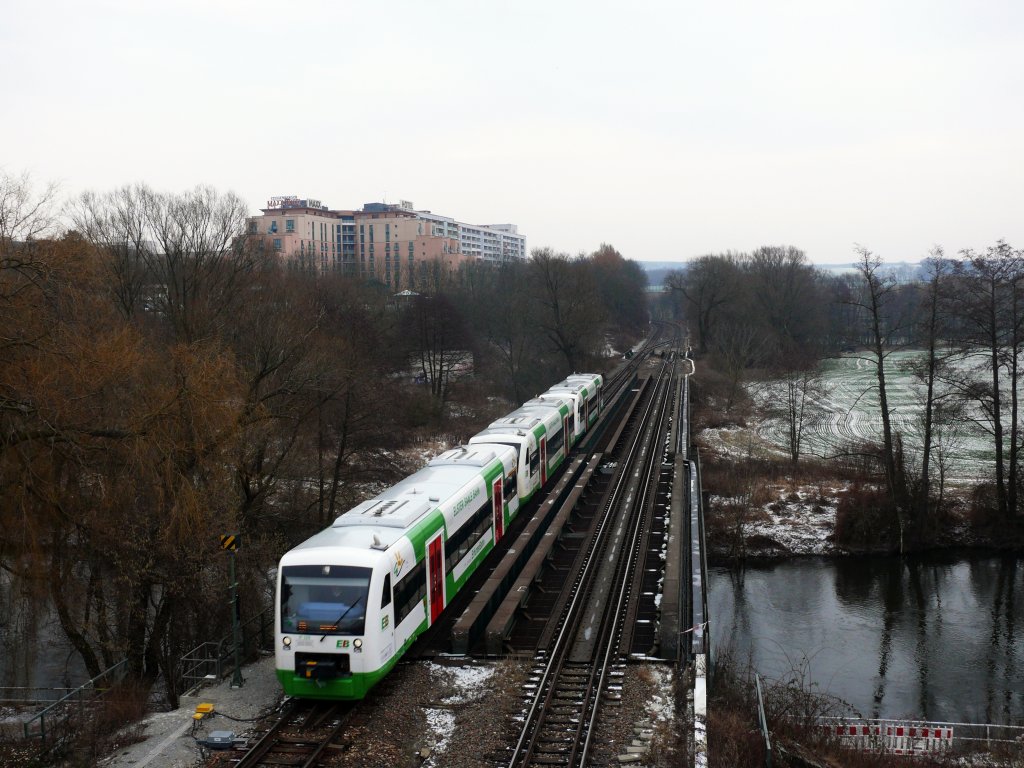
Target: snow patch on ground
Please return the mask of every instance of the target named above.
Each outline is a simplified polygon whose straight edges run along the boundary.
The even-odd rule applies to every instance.
[[[772,458],[788,458],[788,453],[778,446],[765,439],[753,429],[736,425],[704,429],[699,433],[698,441],[702,449],[709,450],[727,459]]]
[[[767,519],[755,522],[748,529],[750,535],[760,535],[770,538],[795,554],[813,554],[820,555],[834,553],[836,549],[832,543],[835,528],[838,499],[812,501],[809,494],[797,490],[798,495],[807,497],[795,501],[773,502],[762,508]]]
[[[732,497],[710,495],[709,507],[741,526],[744,538],[748,543],[748,554],[759,554],[829,555],[838,553],[838,549],[833,542],[836,523],[836,511],[842,495],[849,487],[840,483],[824,487],[820,486],[811,487],[780,485],[768,485],[760,493],[774,499],[766,503],[754,505]]]
[[[425,711],[430,732],[434,734],[435,740],[432,750],[433,755],[443,755],[447,749],[449,738],[455,727],[455,715],[454,711],[447,709],[427,708]]]
[[[654,686],[656,690],[649,701],[648,712],[653,719],[660,722],[671,721],[675,720],[674,693],[673,695],[674,675],[671,667],[656,665],[651,665],[648,667],[654,678]]]
[[[484,694],[487,681],[493,676],[495,670],[493,666],[443,666],[432,662],[427,664],[431,677],[440,686],[451,686],[453,692],[441,699],[441,707],[426,708],[425,712],[430,732],[434,735],[434,743],[432,747],[432,757],[442,756],[448,748],[448,744],[456,724],[455,708],[478,698]]]

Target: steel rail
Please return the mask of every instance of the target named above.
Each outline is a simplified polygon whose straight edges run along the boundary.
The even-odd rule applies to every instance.
[[[537,687],[537,693],[526,716],[509,764],[511,768],[526,764],[532,758],[543,728],[546,713],[557,689],[556,681],[564,667],[573,644],[570,639],[575,637],[583,607],[589,602],[589,593],[598,569],[594,565],[600,561],[593,556],[607,545],[607,523],[621,506],[621,496],[629,485],[630,471],[622,471],[619,476],[595,533],[590,551],[573,586],[573,593],[560,621],[560,627]],[[640,448],[651,433],[651,429],[644,429],[657,402],[661,402],[663,412],[665,399],[663,394],[660,398],[653,396],[645,406],[643,417],[630,445],[624,466],[631,470],[640,459]],[[581,718],[568,758],[570,764],[576,763],[583,718]],[[594,676],[592,668],[582,701],[584,705],[594,700],[595,694]],[[661,388],[666,374],[667,363],[662,365],[655,393]]]
[[[352,710],[351,706],[343,702],[323,703],[312,703],[302,700],[290,699],[285,704],[279,717],[254,745],[247,749],[240,759],[234,763],[234,768],[254,768],[265,764],[264,759],[273,753],[280,744],[289,744],[293,747],[297,744],[306,745],[310,752],[309,756],[291,754],[293,759],[306,758],[300,763],[291,763],[305,768],[313,768],[319,763],[320,757],[345,725]],[[316,730],[322,727],[324,722],[333,717],[337,717],[337,721],[325,732],[304,740],[282,737],[283,732],[290,727],[296,727],[300,732]],[[295,722],[305,706],[309,708],[299,724]]]
[[[632,516],[631,544],[625,563],[620,563],[618,574],[622,577],[616,580],[617,598],[614,609],[605,613],[607,624],[607,642],[603,643],[604,655],[598,667],[600,671],[597,690],[603,690],[610,665],[613,651],[620,650],[614,639],[620,634],[624,618],[624,606],[630,594],[635,560],[640,556],[640,548],[643,537],[646,515],[654,493],[656,469],[660,464],[660,451],[647,456],[646,469],[647,476],[641,484],[641,495],[633,507],[640,512]],[[663,450],[664,443],[662,439],[671,401],[672,385],[675,379],[676,365],[673,361],[671,373],[661,390],[661,408],[656,424],[652,427],[653,447]],[[590,715],[586,730],[584,743],[580,753],[582,762],[589,754],[599,709],[596,705],[590,709]]]

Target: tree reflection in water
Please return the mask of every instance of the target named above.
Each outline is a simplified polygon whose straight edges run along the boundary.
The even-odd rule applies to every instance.
[[[982,722],[1009,722],[1024,719],[1024,682],[1018,676],[1024,659],[1024,646],[1016,633],[1016,620],[1024,611],[1024,572],[1017,557],[945,554],[929,556],[831,559],[809,558],[747,567],[741,576],[727,569],[713,569],[710,578],[710,615],[714,645],[730,645],[736,658],[750,658],[761,675],[784,679],[792,670],[792,659],[815,659],[810,673],[820,689],[843,698],[865,715]]]

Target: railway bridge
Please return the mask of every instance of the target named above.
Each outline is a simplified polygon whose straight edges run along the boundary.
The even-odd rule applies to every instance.
[[[606,379],[603,411],[550,481],[550,491],[530,502],[507,529],[483,566],[406,655],[406,659],[425,658],[512,658],[526,670],[523,717],[503,724],[508,742],[481,756],[482,764],[513,767],[562,765],[580,768],[617,757],[608,750],[622,749],[618,762],[644,764],[643,744],[625,745],[608,735],[630,665],[651,664],[674,669],[676,723],[683,721],[689,764],[706,764],[705,698],[710,642],[699,456],[692,448],[689,425],[690,379],[695,370],[681,332],[663,340],[656,334]],[[261,739],[237,747],[239,766],[279,764],[285,754],[290,764],[319,765],[322,756],[355,749],[362,709],[357,705],[310,706],[301,711],[295,699]],[[648,729],[637,726],[639,742]]]

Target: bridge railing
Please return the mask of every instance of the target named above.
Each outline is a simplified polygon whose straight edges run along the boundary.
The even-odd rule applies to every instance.
[[[695,451],[691,458],[690,508],[691,520],[691,599],[692,621],[690,633],[690,651],[691,659],[702,654],[705,658],[706,663],[710,664],[710,638],[707,599],[707,551],[702,498],[702,488],[699,456]]]

